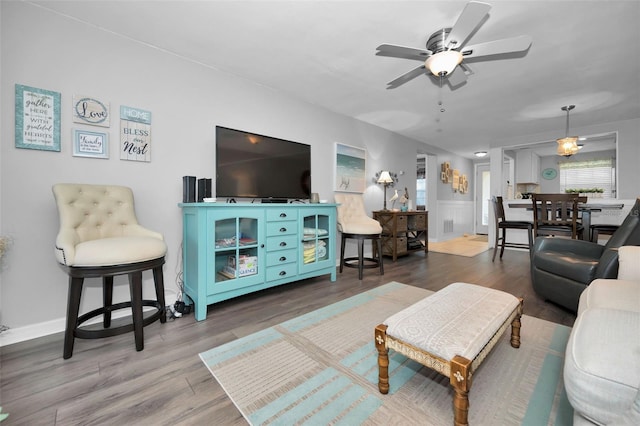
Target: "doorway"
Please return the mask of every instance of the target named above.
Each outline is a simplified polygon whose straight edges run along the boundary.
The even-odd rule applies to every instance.
[[[476,167],[475,173],[476,177],[475,182],[475,230],[476,234],[482,234],[487,235],[489,226],[489,217],[490,209],[489,205],[490,197],[490,168],[489,164],[476,164],[475,169]]]

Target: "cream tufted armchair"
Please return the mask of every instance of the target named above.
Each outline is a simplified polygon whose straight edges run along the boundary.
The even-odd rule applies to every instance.
[[[72,356],[75,337],[91,339],[113,336],[134,330],[137,351],[144,349],[143,327],[159,319],[163,324],[166,320],[162,266],[167,249],[162,235],[139,225],[135,215],[133,194],[130,188],[121,186],[74,184],[55,184],[53,190],[59,214],[60,227],[55,246],[55,254],[59,263],[69,276],[69,292],[63,358],[67,359]],[[103,307],[78,316],[84,278],[103,277]],[[113,276],[129,274],[131,302],[112,304],[113,286]],[[142,273],[146,270],[152,270],[154,279],[157,300],[142,300]],[[111,314],[114,310],[131,307],[133,323],[111,328]],[[80,327],[86,320],[103,315],[103,328],[88,330]],[[142,306],[151,306],[157,309],[153,314],[143,318]]]
[[[382,228],[379,222],[368,216],[366,213],[363,200],[361,195],[354,194],[339,193],[335,195],[335,200],[339,205],[337,209],[337,223],[338,229],[341,233],[341,241],[340,264],[339,271],[342,272],[344,266],[358,268],[359,275],[359,279],[362,280],[363,274],[363,268],[374,268],[379,267],[381,275],[384,275],[383,263],[382,259],[381,236]],[[344,257],[346,239],[357,239],[358,249],[358,257]],[[364,247],[364,240],[371,240],[373,244],[377,244],[377,251],[372,247],[373,252],[377,253],[377,257],[364,257],[363,253]]]

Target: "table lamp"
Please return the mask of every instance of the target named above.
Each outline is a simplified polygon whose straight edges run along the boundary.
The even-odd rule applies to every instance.
[[[377,181],[377,183],[383,184],[384,186],[384,199],[383,210],[386,211],[387,209],[386,189],[393,181],[392,177],[390,176],[389,171],[382,171]]]

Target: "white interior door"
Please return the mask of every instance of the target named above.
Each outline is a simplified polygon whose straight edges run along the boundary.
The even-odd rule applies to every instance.
[[[476,225],[475,229],[477,234],[488,234],[488,229],[490,214],[491,212],[489,203],[490,199],[490,169],[489,164],[477,164],[476,167],[475,192],[476,218]]]

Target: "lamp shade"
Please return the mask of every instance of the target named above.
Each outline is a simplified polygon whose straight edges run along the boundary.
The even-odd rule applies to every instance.
[[[394,182],[389,173],[389,171],[382,171],[376,183],[387,184]]]
[[[570,137],[568,136],[557,140],[558,145],[557,150],[558,155],[568,157],[576,153],[580,149],[577,144],[578,137],[572,136]]]
[[[461,53],[453,50],[443,51],[430,56],[425,62],[425,66],[436,76],[443,76],[451,73],[455,68],[462,61],[463,57]]]
[[[561,110],[566,112],[566,130],[565,137],[557,139],[558,146],[557,151],[558,155],[568,157],[578,152],[579,148],[577,142],[579,138],[576,136],[569,136],[569,115],[570,111],[574,109],[576,105],[561,106]]]

